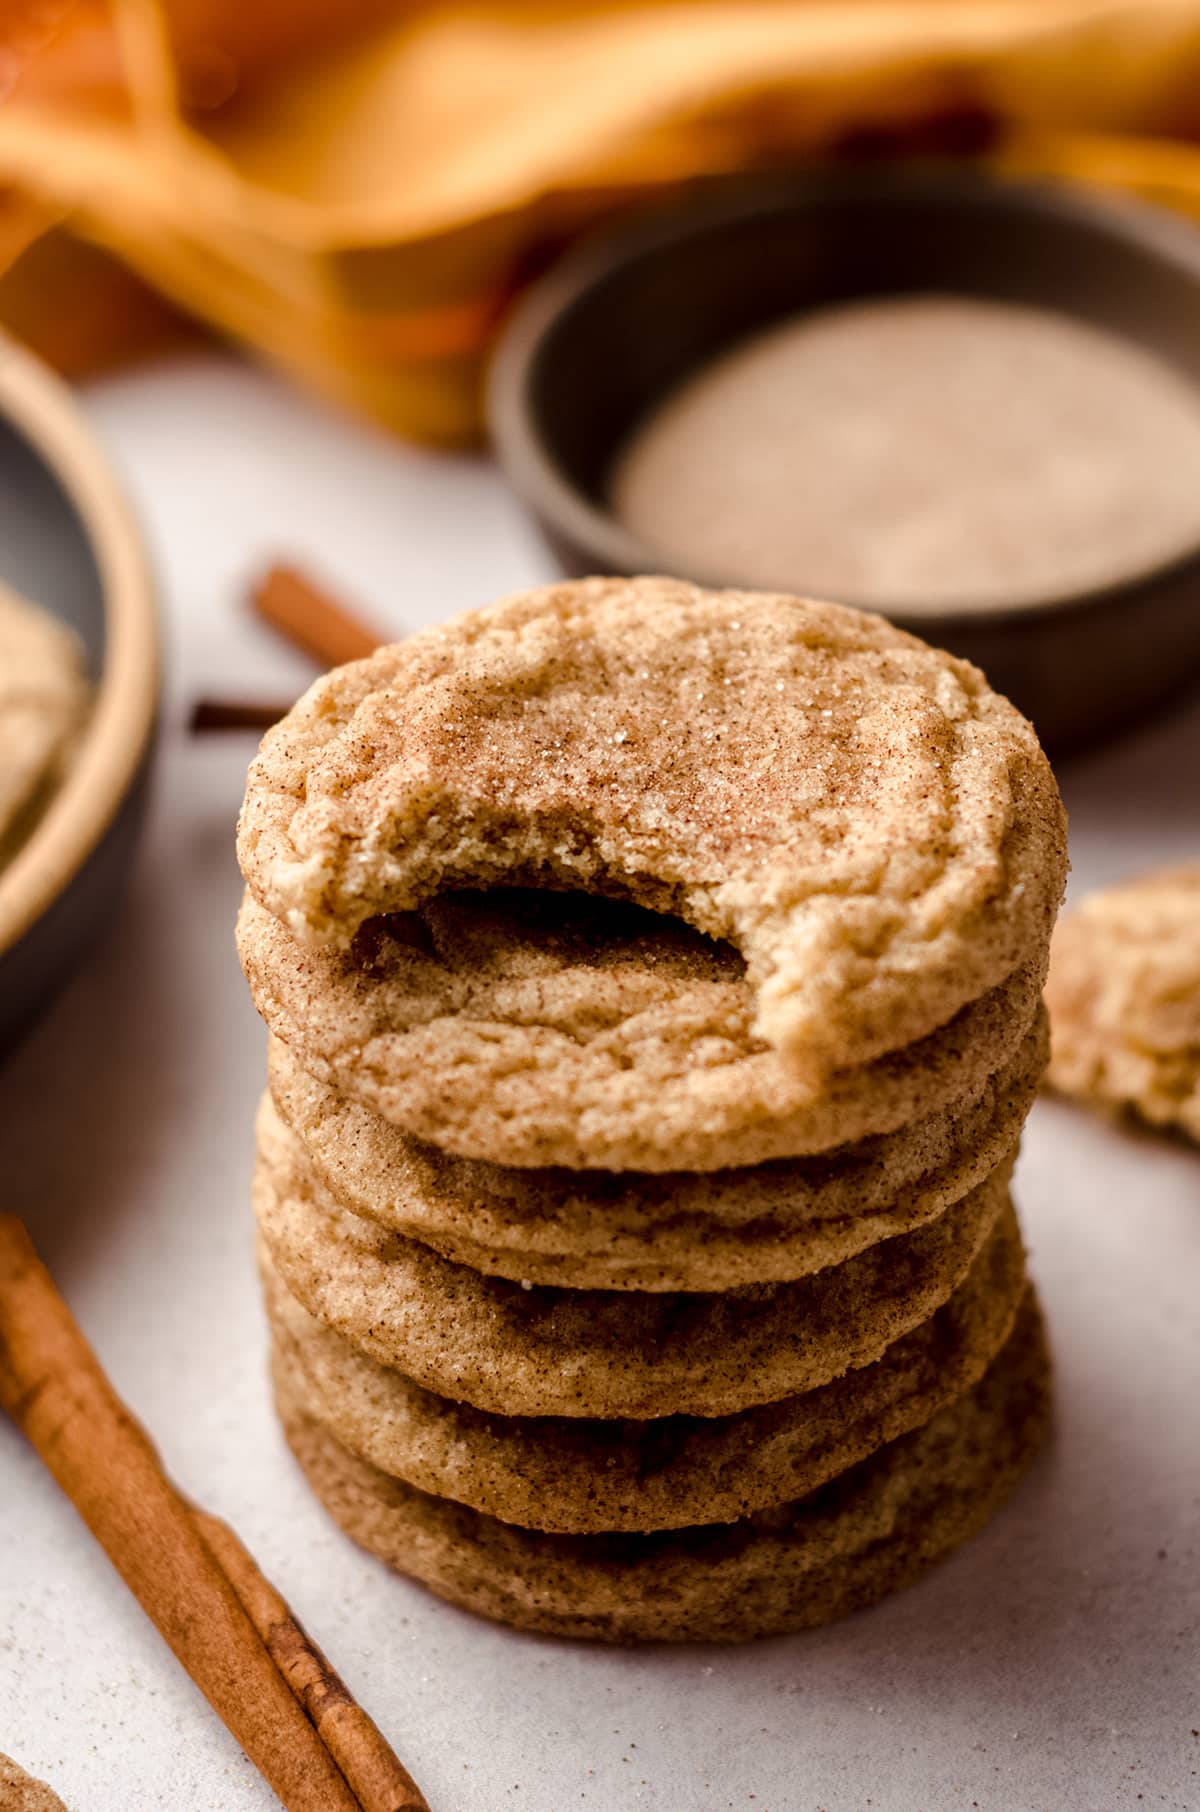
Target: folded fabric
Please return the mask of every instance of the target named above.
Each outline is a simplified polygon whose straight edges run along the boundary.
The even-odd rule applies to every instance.
[[[757,4],[414,4],[264,0],[252,9],[224,0],[81,0],[71,8],[15,6],[0,25],[0,318],[70,371],[158,343],[171,318],[144,290],[257,352],[310,386],[411,436],[453,444],[477,432],[480,371],[499,318],[528,273],[589,224],[692,178],[852,149],[968,146],[1003,167],[1137,191],[1200,212],[1200,0],[780,0]]]

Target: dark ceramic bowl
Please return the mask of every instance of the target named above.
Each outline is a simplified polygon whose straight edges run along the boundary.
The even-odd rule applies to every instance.
[[[803,309],[852,299],[934,290],[1054,307],[1121,334],[1159,353],[1200,389],[1200,233],[1181,220],[1146,206],[1095,200],[1061,187],[1004,183],[952,168],[879,169],[719,183],[582,250],[540,282],[516,308],[493,364],[489,401],[490,430],[502,465],[570,574],[663,571],[663,556],[635,539],[610,512],[605,495],[613,459],[635,425],[688,373],[753,331]],[[1036,604],[904,616],[880,599],[875,607],[914,632],[978,663],[1034,721],[1047,745],[1058,750],[1086,742],[1146,713],[1200,672],[1200,543],[1195,549],[1134,579]],[[706,584],[738,584],[740,575],[694,570],[679,575]]]
[[[159,643],[156,605],[140,538],[110,468],[64,386],[24,351],[0,338],[0,578],[71,624],[84,641],[97,693],[76,761],[30,835],[0,872],[0,1052],[10,1046],[89,951],[119,895],[141,822],[158,699]]]

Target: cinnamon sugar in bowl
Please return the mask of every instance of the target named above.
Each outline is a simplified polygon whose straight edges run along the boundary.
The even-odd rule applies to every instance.
[[[707,585],[772,586],[869,608],[973,661],[1023,709],[1056,752],[1140,717],[1200,672],[1200,232],[1148,206],[1097,200],[1066,188],[1002,182],[950,166],[858,168],[715,183],[579,252],[532,290],[513,315],[493,365],[489,416],[499,459],[569,572],[667,572]]]

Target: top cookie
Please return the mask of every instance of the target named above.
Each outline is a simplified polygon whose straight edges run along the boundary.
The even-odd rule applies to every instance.
[[[1063,918],[1053,941],[1046,1000],[1051,1011],[1052,1051],[1048,1081],[1061,1092],[1133,1110],[1154,1125],[1175,1126],[1200,1142],[1200,863],[1153,872],[1094,894]]]
[[[816,1077],[920,1039],[1022,964],[1047,937],[1066,874],[1064,819],[1052,775],[1030,725],[969,666],[862,612],[768,594],[709,592],[670,579],[591,579],[518,595],[325,676],[266,738],[250,773],[239,831],[239,860],[254,896],[303,943],[347,948],[365,919],[406,910],[449,888],[529,884],[607,893],[677,916],[740,950],[755,997],[755,1034]]]

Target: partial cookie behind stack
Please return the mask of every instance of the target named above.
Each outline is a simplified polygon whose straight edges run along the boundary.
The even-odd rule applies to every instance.
[[[1046,999],[1053,1017],[1053,1051],[1048,1080],[1060,1092],[1110,1110],[1128,1110],[1152,1126],[1176,1130],[1200,1143],[1200,863],[1153,871],[1094,893],[1060,920],[1053,944]]]
[[[238,848],[248,886],[238,940],[255,999],[273,1034],[254,1185],[281,1415],[316,1490],[350,1534],[452,1600],[529,1627],[610,1639],[748,1636],[824,1620],[905,1582],[984,1522],[1034,1453],[1049,1409],[1045,1348],[1007,1190],[1013,1156],[1046,1055],[1040,990],[1066,863],[1062,808],[1033,731],[975,672],[873,618],[831,606],[640,579],[564,585],[504,602],[327,676],[267,738],[250,777]]]

